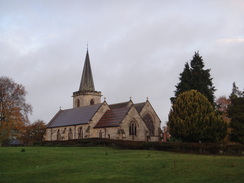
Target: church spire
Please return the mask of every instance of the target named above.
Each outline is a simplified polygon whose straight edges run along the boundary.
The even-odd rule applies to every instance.
[[[84,66],[81,79],[79,90],[75,92],[73,92],[73,106],[74,108],[79,107],[87,106],[96,104],[101,103],[101,96],[102,96],[100,91],[95,91],[95,90],[92,73],[89,56],[88,49],[87,50]]]
[[[85,92],[89,91],[90,92],[94,92],[95,90],[93,79],[91,67],[90,62],[88,50],[87,48],[87,51],[84,65],[83,70],[80,86],[79,91]]]

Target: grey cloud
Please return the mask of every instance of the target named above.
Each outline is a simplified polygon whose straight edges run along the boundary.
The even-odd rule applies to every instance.
[[[178,77],[183,70],[185,62],[190,61],[195,51],[199,50],[204,60],[206,68],[210,68],[214,84],[217,89],[215,96],[227,95],[231,92],[232,82],[236,81],[239,88],[244,88],[243,71],[244,45],[243,36],[244,24],[242,18],[244,14],[244,6],[242,1],[187,1],[70,1],[0,1],[0,74],[12,77],[16,82],[24,84],[28,92],[27,98],[34,110],[31,120],[33,122],[38,119],[43,119],[47,123],[60,108],[72,108],[72,93],[78,89],[88,41],[90,56],[96,89],[102,92],[109,103],[123,102],[131,97],[136,102],[143,102],[148,97],[163,122],[167,121],[167,116],[170,109],[170,97],[172,97],[175,86],[179,81]]]

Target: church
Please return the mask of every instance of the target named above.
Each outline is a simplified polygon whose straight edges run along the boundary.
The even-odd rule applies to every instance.
[[[145,141],[161,141],[162,133],[161,127],[161,122],[158,116],[149,101],[139,103],[135,103],[131,100],[120,103],[112,104],[108,104],[105,99],[101,103],[101,92],[95,90],[92,72],[88,50],[87,51],[79,89],[79,90],[73,93],[73,108],[58,111],[47,125],[43,140],[44,141],[64,141],[76,139],[99,138],[104,138],[118,140]]]

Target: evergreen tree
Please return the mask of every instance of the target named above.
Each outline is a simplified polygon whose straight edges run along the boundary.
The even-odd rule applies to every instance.
[[[185,67],[183,71],[180,75],[180,81],[181,81],[177,86],[176,84],[176,88],[175,95],[176,97],[172,97],[171,100],[173,102],[179,94],[186,91],[191,90],[191,73],[190,68],[188,62],[187,64],[186,62]]]
[[[215,88],[212,83],[212,79],[210,76],[210,69],[208,69],[204,70],[204,65],[202,57],[199,54],[199,52],[195,52],[195,53],[192,60],[191,60],[190,64],[191,68],[187,62],[185,65],[184,71],[180,74],[180,81],[176,86],[175,97],[171,98],[172,103],[175,99],[180,93],[191,90],[196,90],[200,92],[207,97],[209,101],[213,104],[214,104],[214,94]]]
[[[169,128],[169,132],[173,137],[181,139],[182,141],[195,142],[201,141],[210,142],[214,142],[219,141],[226,136],[227,128],[227,124],[225,123],[220,115],[218,115],[213,106],[205,96],[196,90],[192,90],[185,92],[181,93],[176,99],[172,106],[169,116],[169,120],[167,124]]]
[[[231,119],[230,124],[230,128],[232,129],[231,133],[230,138],[231,141],[238,142],[244,144],[244,92],[241,92],[235,84],[234,82],[232,92],[230,96],[230,99],[231,103],[228,108],[228,115]]]
[[[239,89],[236,85],[234,81],[233,84],[232,93],[230,95],[230,99],[242,97],[244,97],[244,90],[243,92],[239,90]]]

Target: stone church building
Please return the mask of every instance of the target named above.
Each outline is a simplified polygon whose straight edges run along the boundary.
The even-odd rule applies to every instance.
[[[73,139],[96,138],[102,138],[126,140],[145,141],[161,141],[162,132],[160,127],[161,121],[148,100],[141,103],[135,103],[131,100],[125,102],[113,104],[108,104],[105,100],[101,103],[101,92],[95,90],[92,73],[88,50],[87,51],[82,76],[79,90],[73,93],[73,108],[62,110],[60,109],[47,125],[43,140],[46,141],[64,141]]]

